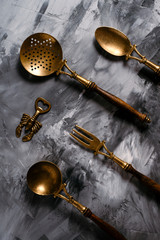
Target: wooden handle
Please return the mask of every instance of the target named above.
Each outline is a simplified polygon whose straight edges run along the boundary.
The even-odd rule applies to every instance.
[[[139,172],[135,169],[133,168],[131,164],[129,164],[129,165],[126,170],[126,171],[131,173],[136,177],[145,185],[156,194],[158,194],[160,197],[160,185],[158,184],[153,180]]]
[[[117,106],[122,108],[128,111],[134,115],[143,122],[144,120],[144,122],[148,122],[149,124],[150,120],[147,116],[146,114],[143,114],[139,112],[132,107],[128,104],[119,98],[106,91],[105,91],[99,87],[95,84],[93,88],[92,89],[97,93],[102,96],[106,99],[111,102]]]
[[[126,238],[113,227],[109,224],[105,222],[101,219],[92,213],[90,209],[86,209],[88,210],[84,213],[84,216],[89,218],[95,223],[103,230],[108,234],[114,238],[116,240],[126,240]]]
[[[96,92],[97,93],[102,96],[109,101],[117,106],[122,108],[128,111],[134,115],[143,122],[145,122],[150,123],[151,121],[147,115],[139,112],[132,107],[128,104],[119,98],[104,90],[99,87],[93,82],[82,77],[74,72],[70,69],[69,69],[68,65],[65,64],[65,65],[72,73],[73,74],[69,76],[73,78],[74,78],[80,82],[83,85],[89,89]]]

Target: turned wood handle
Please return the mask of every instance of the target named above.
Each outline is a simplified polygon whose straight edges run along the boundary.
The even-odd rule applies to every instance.
[[[131,173],[136,177],[145,185],[152,190],[152,191],[160,196],[160,185],[158,184],[153,180],[139,172],[135,169],[133,168],[131,164],[130,163],[126,170],[127,172]]]
[[[86,87],[91,90],[96,92],[96,93],[100,95],[109,101],[117,106],[122,108],[128,111],[134,115],[140,120],[143,122],[145,122],[150,123],[151,121],[147,115],[139,112],[132,107],[128,104],[119,98],[104,90],[99,87],[93,82],[82,77],[74,72],[70,69],[69,69],[68,65],[65,64],[65,65],[72,73],[73,74],[69,76],[77,80]]]
[[[144,122],[148,122],[149,124],[150,120],[147,116],[146,114],[143,114],[139,112],[132,107],[128,104],[119,98],[104,90],[99,87],[95,84],[93,88],[92,89],[97,93],[102,96],[106,99],[111,102],[117,106],[129,111],[129,112],[133,114],[139,119],[143,122],[144,120]]]
[[[95,223],[103,230],[108,234],[114,238],[116,240],[125,240],[127,239],[112,226],[101,219],[92,213],[90,209],[86,209],[88,210],[84,213],[84,216],[89,218]]]

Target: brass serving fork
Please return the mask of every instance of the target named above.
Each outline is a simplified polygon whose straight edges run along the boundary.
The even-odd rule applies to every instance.
[[[101,154],[112,160],[117,164],[123,169],[128,172],[133,174],[136,177],[145,185],[157,194],[159,194],[160,196],[160,185],[158,184],[153,180],[139,172],[135,169],[132,166],[132,165],[122,160],[116,156],[115,156],[113,152],[109,151],[105,144],[105,140],[101,141],[94,135],[80,126],[76,125],[75,128],[77,129],[73,129],[73,133],[70,133],[70,135],[85,147],[94,151],[94,155]],[[107,153],[101,151],[99,150],[103,148],[103,146]]]

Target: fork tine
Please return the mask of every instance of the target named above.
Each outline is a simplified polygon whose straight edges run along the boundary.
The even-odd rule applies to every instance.
[[[90,148],[90,145],[84,142],[73,134],[71,132],[70,135],[74,138],[80,143],[84,146],[88,148]]]
[[[100,142],[100,140],[94,135],[90,132],[81,127],[77,125],[74,126],[78,129],[79,129],[90,137],[91,139],[88,140],[97,140],[95,141]]]
[[[82,138],[83,141],[83,139],[89,143],[92,141],[93,141],[93,140],[89,138],[80,132],[75,129],[72,129],[72,131],[76,133],[76,134]]]

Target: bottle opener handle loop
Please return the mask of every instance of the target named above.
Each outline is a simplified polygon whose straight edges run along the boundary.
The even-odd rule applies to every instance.
[[[38,97],[35,102],[35,106],[36,112],[38,110],[40,114],[48,112],[51,108],[51,105],[48,101],[41,97]],[[38,103],[41,102],[48,107],[46,109],[42,109],[44,108],[38,106]]]

